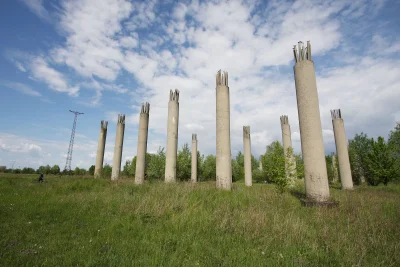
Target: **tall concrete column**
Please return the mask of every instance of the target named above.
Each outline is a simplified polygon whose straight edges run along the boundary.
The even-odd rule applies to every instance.
[[[167,137],[166,162],[165,171],[165,182],[176,182],[176,168],[177,160],[178,138],[178,134],[179,112],[179,90],[175,88],[175,91],[170,90],[170,96],[168,106],[168,114]]]
[[[228,72],[222,72],[219,70],[216,76],[216,187],[226,190],[231,190],[232,184],[232,172],[230,132],[230,102],[228,82]]]
[[[341,185],[342,183],[342,189],[353,189],[353,183],[352,178],[349,158],[346,135],[345,133],[344,122],[342,118],[340,109],[335,110],[331,110],[332,121],[334,132],[334,134],[338,159],[340,175]]]
[[[197,181],[197,141],[197,134],[192,134],[192,146],[191,163],[191,181],[194,183],[198,182]]]
[[[252,186],[252,173],[251,154],[251,143],[250,130],[250,126],[243,126],[243,134],[244,154],[244,163],[245,181],[245,185],[248,186]]]
[[[293,183],[297,175],[295,158],[293,154],[293,150],[291,136],[291,131],[289,122],[288,117],[287,115],[282,115],[280,118],[281,123],[282,137],[282,141],[284,150],[285,160],[285,170],[287,179],[291,179]]]
[[[298,43],[299,52],[295,45],[293,49],[295,61],[294,71],[298,112],[301,140],[302,153],[304,162],[306,195],[308,199],[315,202],[324,202],[328,200],[330,196],[325,157],[318,97],[314,64],[311,58],[311,45],[308,40],[307,47],[304,47],[302,41]]]
[[[333,178],[333,182],[335,183],[339,181],[338,170],[336,160],[336,155],[333,151],[331,154],[332,162],[332,166]]]
[[[115,144],[114,151],[113,160],[112,173],[111,180],[118,180],[120,175],[121,164],[123,147],[124,132],[125,126],[125,115],[123,114],[118,114],[118,118],[116,132]]]
[[[259,160],[259,168],[258,168],[261,172],[263,170],[262,161],[262,157],[264,156],[260,155]]]
[[[101,122],[100,132],[99,135],[97,152],[96,159],[95,169],[94,176],[95,178],[99,178],[103,167],[104,155],[106,141],[107,131],[108,122],[103,120]]]
[[[135,184],[143,184],[145,176],[146,156],[147,148],[148,130],[149,118],[150,104],[146,102],[142,104],[141,109],[139,121],[138,143],[137,148],[136,166],[135,175]]]

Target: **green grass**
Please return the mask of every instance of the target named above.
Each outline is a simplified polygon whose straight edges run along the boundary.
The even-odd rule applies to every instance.
[[[273,185],[256,184],[251,188],[245,188],[243,184],[236,183],[232,192],[217,191],[213,182],[194,185],[187,183],[170,184],[154,183],[136,186],[130,178],[115,183],[102,179],[46,177],[46,182],[42,184],[36,183],[37,175],[6,176],[2,175],[0,181],[0,265],[7,266],[226,266],[400,266],[400,184],[383,187],[359,187],[350,193],[331,188],[331,196],[341,203],[338,208],[310,208],[302,207],[298,198],[289,193],[278,194]],[[303,192],[303,185],[298,185],[297,192]]]

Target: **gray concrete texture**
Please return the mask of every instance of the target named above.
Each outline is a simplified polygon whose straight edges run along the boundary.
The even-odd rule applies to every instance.
[[[316,202],[324,202],[328,200],[330,196],[325,156],[323,140],[318,97],[314,64],[311,58],[311,45],[308,40],[306,48],[300,41],[297,49],[295,45],[293,51],[295,60],[294,71],[295,82],[299,121],[302,153],[305,169],[305,185],[307,198]]]
[[[139,117],[139,127],[138,136],[137,155],[136,159],[135,180],[135,184],[144,184],[145,175],[146,157],[147,148],[148,132],[149,118],[150,104],[146,102],[147,103],[142,103],[141,110]]]
[[[262,166],[263,162],[263,159],[262,161],[263,156],[261,155],[259,158],[259,168],[258,168],[261,172],[263,169],[263,164]]]
[[[251,154],[251,143],[250,126],[243,126],[243,135],[244,155],[244,165],[245,181],[245,185],[248,186],[252,186],[252,173]]]
[[[333,178],[333,182],[335,183],[339,181],[338,171],[337,164],[337,157],[335,153],[333,152],[331,153],[332,163],[332,168]]]
[[[121,164],[123,147],[124,134],[125,126],[125,115],[123,114],[118,114],[117,126],[116,131],[115,145],[114,149],[113,162],[111,180],[115,181],[119,179],[120,175]]]
[[[104,157],[105,147],[106,142],[107,130],[108,122],[103,120],[101,122],[100,132],[99,135],[97,152],[96,159],[94,177],[96,178],[100,177],[103,166]]]
[[[342,183],[342,189],[353,189],[353,184],[351,171],[348,151],[347,140],[344,126],[344,122],[342,118],[340,108],[335,110],[331,110],[332,121],[336,146],[336,150],[338,157],[341,185]]]
[[[296,167],[296,162],[295,158],[293,154],[293,150],[291,136],[291,131],[288,116],[283,114],[280,118],[281,123],[282,137],[282,142],[284,150],[285,160],[285,166],[286,178],[294,180],[297,174]]]
[[[178,138],[179,111],[179,90],[175,88],[175,91],[170,90],[170,94],[168,106],[168,114],[167,137],[166,157],[165,174],[165,182],[169,183],[170,182],[176,182],[176,170],[177,160]]]
[[[216,187],[225,190],[231,190],[232,188],[231,144],[230,137],[230,102],[228,82],[228,72],[222,72],[219,70],[216,76]]]
[[[197,149],[198,145],[197,134],[192,134],[192,142],[191,161],[191,181],[194,183],[198,182],[197,181]]]

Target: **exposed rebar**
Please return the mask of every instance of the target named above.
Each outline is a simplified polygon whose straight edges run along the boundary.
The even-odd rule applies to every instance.
[[[299,41],[297,46],[295,45],[294,44],[293,51],[295,63],[299,62],[300,61],[308,60],[311,61],[311,45],[310,41],[307,41],[307,47],[304,47],[304,45],[302,41]]]
[[[197,134],[192,134],[192,140],[197,140]]]
[[[287,115],[284,115],[280,116],[281,125],[289,124],[288,116]]]
[[[143,114],[149,114],[150,108],[150,104],[148,102],[144,102],[143,104],[142,102],[141,111],[140,113]]]
[[[250,135],[250,126],[243,126],[243,130],[246,135]]]
[[[108,121],[106,121],[102,120],[101,123],[101,128],[105,130],[106,130],[108,125]]]
[[[332,120],[336,119],[340,119],[342,118],[341,114],[341,110],[340,109],[336,109],[334,110],[329,111],[331,112],[331,114]]]
[[[219,70],[217,73],[216,78],[216,83],[217,87],[219,85],[224,85],[228,87],[228,72]]]
[[[171,90],[170,91],[170,101],[180,102],[179,101],[179,93],[180,93],[178,89],[173,90],[175,91]]]
[[[125,124],[125,114],[118,114],[118,117],[117,124]]]

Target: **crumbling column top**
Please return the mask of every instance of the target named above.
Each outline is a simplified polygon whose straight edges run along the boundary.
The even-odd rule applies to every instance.
[[[224,86],[228,87],[228,73],[227,71],[223,71],[219,70],[216,75],[216,86],[221,85],[226,85]]]
[[[108,121],[101,120],[101,128],[105,130],[106,130],[108,125]]]
[[[142,102],[141,111],[140,113],[143,114],[149,114],[150,108],[150,104],[148,102],[144,102],[143,104]]]
[[[117,124],[125,124],[125,114],[118,114],[118,117]]]
[[[340,119],[342,118],[341,114],[341,110],[339,109],[335,109],[330,111],[331,113],[332,120],[336,119]]]
[[[196,140],[197,142],[197,134],[192,134],[192,140],[195,141]]]
[[[280,117],[281,124],[282,126],[285,125],[289,125],[288,115],[287,117],[287,115],[283,115],[281,116]]]
[[[179,103],[179,93],[180,93],[178,89],[173,90],[175,91],[171,90],[170,91],[170,101],[174,101]]]
[[[302,41],[299,41],[298,44],[298,49],[294,44],[293,51],[294,55],[295,63],[306,60],[311,61],[312,61],[311,56],[311,45],[310,41],[307,41],[307,47],[304,47],[304,45]]]

